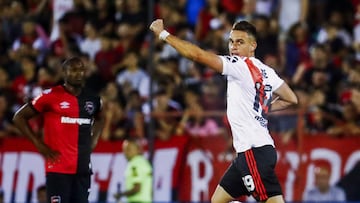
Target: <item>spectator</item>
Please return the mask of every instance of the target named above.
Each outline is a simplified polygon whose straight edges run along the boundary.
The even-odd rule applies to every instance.
[[[53,41],[57,40],[60,36],[60,27],[59,23],[60,19],[64,16],[65,13],[69,11],[73,8],[74,4],[73,0],[69,0],[65,1],[61,0],[53,0],[52,7],[53,20],[52,25],[51,33],[50,37],[51,41]]]
[[[17,38],[21,36],[22,25],[26,18],[26,10],[23,3],[21,1],[15,0],[13,1],[8,1],[7,4],[3,4],[4,7],[2,11],[2,15],[3,17],[2,22],[4,26],[3,28],[5,33],[6,39],[7,39],[9,44],[12,44]]]
[[[10,81],[9,74],[5,68],[1,67],[0,68],[0,93],[1,91],[3,95],[4,93],[8,99],[9,104],[9,108],[11,108],[14,101],[15,96],[13,92],[12,93],[11,84],[12,81]]]
[[[143,100],[137,90],[132,90],[127,96],[127,100],[125,106],[125,113],[128,119],[131,120],[134,125],[135,130],[134,135],[140,138],[145,138],[145,132],[142,111],[141,113],[141,108],[143,104]]]
[[[60,19],[58,23],[58,27],[59,37],[53,41],[51,42],[50,49],[51,53],[55,54],[58,57],[64,59],[71,56],[76,55],[81,52],[80,51],[80,50],[77,42],[80,36],[78,35],[74,35],[73,32],[72,28],[69,22],[69,19],[64,16],[64,17]]]
[[[44,67],[40,67],[37,72],[37,81],[36,86],[35,88],[37,89],[35,93],[35,90],[34,92],[36,96],[40,94],[42,90],[46,89],[54,85],[58,82],[56,77],[56,73],[51,69],[47,67],[43,66]]]
[[[313,135],[315,134],[319,134],[326,133],[329,128],[333,125],[332,119],[328,118],[328,113],[324,110],[320,107],[322,106],[313,105],[315,106],[310,107],[308,111],[307,111],[305,127],[306,125],[306,132]]]
[[[113,69],[113,66],[119,62],[120,60],[119,54],[116,49],[115,50],[113,46],[111,37],[107,36],[102,36],[101,39],[101,49],[96,53],[94,61],[98,69],[98,71],[100,75],[100,81],[105,83],[114,79],[115,77]]]
[[[24,56],[19,60],[22,72],[23,73],[19,75],[13,80],[12,85],[12,90],[16,96],[16,105],[20,106],[21,105],[22,105],[36,96],[37,96],[35,92],[33,92],[33,88],[36,82],[37,71],[37,67],[35,59],[29,56]]]
[[[292,25],[297,22],[303,23],[307,23],[306,22],[308,15],[309,7],[309,0],[280,0],[278,4],[279,13],[278,14],[278,21],[280,28],[280,33],[284,34],[287,33],[291,26]]]
[[[243,3],[242,6],[241,10],[239,10],[236,14],[236,22],[244,20],[247,21],[252,21],[254,18],[256,14],[256,0],[243,0],[242,3]]]
[[[44,32],[42,28],[38,25],[37,25],[35,21],[31,20],[27,20],[22,22],[22,31],[20,36],[16,39],[12,45],[12,51],[16,60],[17,59],[23,55],[30,56],[36,58],[38,63],[42,62],[47,51],[48,51],[47,42],[46,36],[41,37],[39,33],[39,31]]]
[[[345,15],[346,14],[341,11],[337,10],[334,10],[330,12],[327,23],[322,26],[322,29],[321,27],[317,36],[317,42],[321,44],[325,43],[328,41],[334,40],[336,38],[340,40],[343,44],[345,46],[350,46],[352,41],[352,38],[348,31],[347,32],[346,25]]]
[[[146,14],[144,3],[146,6],[147,2],[148,1],[138,0],[126,0],[125,3],[125,11],[122,20],[122,22],[130,24],[133,28],[131,32],[135,33],[135,35],[139,35],[143,32],[145,28],[145,24],[143,20],[143,19]]]
[[[0,138],[2,138],[10,136],[19,135],[21,134],[17,128],[13,125],[12,121],[12,117],[13,113],[12,114],[10,107],[9,109],[8,98],[4,94],[0,92]]]
[[[114,13],[114,17],[115,23],[120,23],[123,18],[126,7],[125,9],[125,0],[115,0],[114,3],[115,9]]]
[[[181,135],[185,133],[195,137],[217,136],[223,133],[223,129],[219,126],[215,119],[210,118],[206,115],[202,105],[201,106],[199,94],[191,90],[187,90],[184,94],[185,100],[185,104],[186,106],[184,112],[176,130],[176,134]]]
[[[101,49],[101,38],[99,37],[96,25],[92,22],[88,21],[85,25],[84,30],[85,35],[85,39],[82,40],[79,45],[81,52],[87,54],[92,62],[93,61],[94,61],[96,53]]]
[[[330,179],[330,169],[324,166],[318,166],[314,168],[315,182],[314,188],[306,190],[303,196],[303,201],[320,202],[337,202],[346,201],[345,191],[341,188],[336,186],[331,186],[329,181]]]
[[[292,80],[294,85],[296,85],[310,91],[313,89],[320,89],[325,92],[326,97],[326,101],[330,103],[337,103],[337,95],[340,82],[343,78],[343,74],[342,70],[331,62],[331,56],[326,46],[319,44],[317,44],[312,47],[310,51],[311,57],[311,63],[307,66],[299,66]],[[330,88],[329,83],[333,86]]]
[[[223,98],[227,97],[225,95],[225,85],[223,82],[224,78],[220,76],[214,75],[214,76],[202,81],[202,85],[201,90],[202,91],[201,98],[201,102],[204,107],[205,110],[210,110],[217,111],[224,110],[226,105],[225,102],[227,101]]]
[[[285,73],[288,78],[292,78],[294,75],[298,66],[308,66],[310,62],[310,53],[309,55],[310,48],[313,43],[308,29],[309,29],[307,25],[303,23],[297,22],[291,26],[287,34],[287,38],[284,42],[285,53],[281,55],[285,58],[284,59]]]
[[[160,140],[168,140],[175,133],[175,129],[178,122],[177,115],[173,114],[179,113],[181,109],[181,105],[177,102],[171,99],[171,97],[169,93],[164,90],[166,89],[160,88],[156,93],[153,100],[148,102],[152,102],[153,107],[153,111],[151,113],[149,103],[145,103],[142,107],[142,112],[145,118],[145,123],[146,125],[150,124],[150,119],[154,119],[155,125],[155,130],[156,138]]]
[[[125,55],[123,60],[122,62],[123,70],[119,70],[121,71],[116,75],[116,81],[118,85],[127,86],[129,86],[129,92],[132,90],[138,90],[142,98],[147,98],[149,95],[149,90],[150,78],[146,71],[145,71],[140,67],[139,60],[140,60],[138,54],[134,51],[130,51]],[[125,93],[126,95],[128,91],[126,91]]]
[[[104,101],[104,103],[118,101],[122,104],[126,104],[125,97],[127,97],[128,96],[123,94],[123,93],[117,84],[113,81],[111,82],[106,83],[106,86],[102,89],[101,94],[101,96]]]
[[[119,23],[115,28],[115,34],[116,38],[113,43],[114,44],[114,48],[118,53],[119,57],[121,58],[125,57],[123,55],[130,50],[135,50],[139,48],[140,47],[140,43],[138,39],[137,38],[136,33],[132,32],[133,28],[132,24],[126,23]]]
[[[205,47],[210,50],[211,50],[216,53],[225,53],[226,51],[227,45],[226,47],[226,42],[228,39],[228,35],[229,31],[226,28],[223,16],[219,16],[219,17],[211,19],[210,24],[210,30],[207,32],[205,37],[200,40],[199,41],[203,47]]]
[[[244,3],[243,1],[245,0],[238,1],[240,0],[222,0],[221,3],[221,4],[224,8],[226,12],[236,15],[242,8]]]
[[[210,31],[211,27],[210,22],[211,24],[211,20],[216,18],[220,15],[221,11],[221,5],[219,0],[206,0],[205,6],[200,9],[199,14],[197,18],[197,22],[195,25],[195,37],[197,41],[200,41],[205,38],[208,32]]]
[[[256,0],[256,13],[259,15],[263,15],[269,17],[273,16],[276,12],[278,1],[276,0]]]
[[[154,88],[164,87],[169,94],[171,98],[177,101],[180,101],[183,95],[183,78],[179,70],[178,71],[179,63],[179,62],[177,58],[176,58],[170,57],[172,58],[160,59],[156,65],[156,67],[154,73],[155,77],[153,77],[154,84]]]
[[[121,105],[119,101],[115,100],[116,101],[108,101],[105,106],[104,109],[105,118],[104,127],[101,137],[103,140],[110,141],[123,140],[129,137],[134,137],[133,132],[134,134],[134,125],[130,119],[125,114],[123,105]]]
[[[272,29],[268,29],[271,25],[270,18],[264,15],[259,15],[254,18],[253,23],[257,30],[257,38],[258,46],[255,53],[256,57],[262,60],[266,59],[269,56],[277,56],[278,50],[278,38],[277,33],[274,33]]]
[[[354,103],[350,102],[346,102],[348,103],[343,104],[341,108],[341,111],[342,119],[337,123],[333,126],[328,129],[327,133],[331,135],[338,136],[342,136],[346,135],[353,136],[360,136],[360,115],[357,111]]]
[[[186,17],[188,24],[192,27],[194,27],[198,18],[199,14],[200,11],[204,8],[206,4],[206,0],[187,0],[184,8],[186,13]]]

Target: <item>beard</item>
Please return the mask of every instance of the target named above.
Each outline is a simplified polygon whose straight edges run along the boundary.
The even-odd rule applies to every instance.
[[[83,88],[85,86],[85,82],[83,81],[68,81],[70,80],[66,81],[66,83],[67,83],[75,88]]]

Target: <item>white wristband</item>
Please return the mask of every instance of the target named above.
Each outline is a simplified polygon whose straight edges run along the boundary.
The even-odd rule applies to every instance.
[[[162,30],[159,35],[159,39],[164,40],[171,34],[165,30]]]

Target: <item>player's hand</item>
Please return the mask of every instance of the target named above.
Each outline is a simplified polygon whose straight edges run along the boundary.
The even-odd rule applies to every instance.
[[[164,26],[163,21],[162,19],[157,19],[153,21],[150,26],[150,30],[152,30],[157,37],[160,33],[160,32],[164,30]]]
[[[116,193],[112,196],[117,200],[119,200],[122,196],[122,194],[120,193]]]

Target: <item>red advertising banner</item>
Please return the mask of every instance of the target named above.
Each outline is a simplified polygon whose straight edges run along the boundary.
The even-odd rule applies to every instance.
[[[190,138],[186,136],[177,136],[167,141],[156,141],[152,158],[154,175],[154,202],[168,202],[175,200],[198,202],[209,201],[214,190],[222,175],[232,160],[234,153],[226,153],[226,140],[220,136],[201,138]],[[310,187],[314,182],[313,172],[315,163],[319,161],[326,162],[332,168],[331,183],[335,183],[351,170],[360,160],[360,137],[353,137],[335,138],[324,136],[303,137],[302,146],[298,146],[296,142],[291,142],[286,145],[282,145],[276,139],[278,155],[277,173],[283,187],[285,200],[290,201],[299,201],[305,188]],[[28,140],[20,138],[8,138],[0,140],[0,187],[4,190],[5,202],[24,202],[36,199],[36,188],[45,183],[44,161],[42,157]],[[114,202],[113,195],[116,191],[117,184],[124,181],[123,173],[126,165],[126,160],[121,151],[121,142],[100,142],[92,156],[93,171],[91,192],[89,198],[90,202]]]

